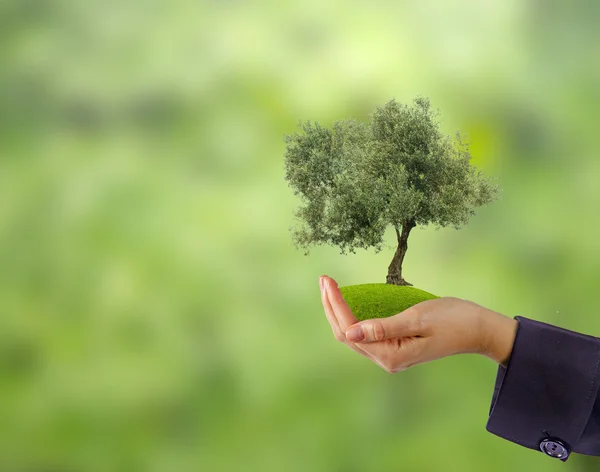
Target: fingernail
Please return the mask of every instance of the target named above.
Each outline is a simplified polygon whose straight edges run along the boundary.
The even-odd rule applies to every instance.
[[[365,336],[363,331],[361,327],[360,326],[356,326],[351,328],[346,332],[346,336],[349,341],[357,342],[363,340]]]
[[[320,276],[319,279],[319,283],[321,291],[323,290],[323,276]]]

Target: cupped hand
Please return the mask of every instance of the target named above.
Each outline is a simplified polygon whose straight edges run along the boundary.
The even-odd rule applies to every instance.
[[[451,355],[463,353],[475,353],[487,355],[486,335],[483,325],[484,317],[490,313],[498,314],[472,302],[452,297],[445,297],[424,301],[388,318],[373,319],[359,322],[345,301],[336,282],[331,277],[324,276],[320,278],[322,302],[326,315],[336,338],[356,352],[368,358],[390,373],[400,372],[412,366]]]

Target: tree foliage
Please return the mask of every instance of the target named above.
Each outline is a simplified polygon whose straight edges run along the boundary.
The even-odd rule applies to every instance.
[[[439,227],[452,226],[457,229],[466,224],[477,208],[493,201],[499,195],[499,189],[472,164],[468,144],[458,131],[454,138],[443,134],[439,128],[438,113],[433,110],[427,98],[417,97],[410,106],[391,100],[382,107],[377,107],[368,124],[351,119],[334,122],[330,129],[309,121],[299,124],[300,131],[286,136],[285,167],[285,178],[304,204],[294,212],[301,225],[291,229],[295,246],[307,249],[314,244],[328,244],[339,246],[343,255],[348,251],[354,253],[356,248],[374,247],[376,252],[381,251],[386,228],[391,225],[397,229],[404,225],[435,225]]]

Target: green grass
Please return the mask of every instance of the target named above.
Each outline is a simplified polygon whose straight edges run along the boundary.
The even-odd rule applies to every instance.
[[[340,287],[341,293],[356,317],[361,321],[367,319],[388,317],[401,312],[414,305],[426,300],[440,298],[440,297],[416,288],[408,286],[399,286],[382,283],[375,283],[373,284],[364,284]]]

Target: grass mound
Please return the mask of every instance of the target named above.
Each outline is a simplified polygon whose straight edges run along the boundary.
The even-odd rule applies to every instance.
[[[380,318],[392,316],[403,311],[412,306],[426,300],[440,298],[440,297],[416,288],[409,286],[398,286],[390,284],[380,283],[364,284],[340,287],[340,290],[344,298],[356,317],[361,321],[373,318]]]

